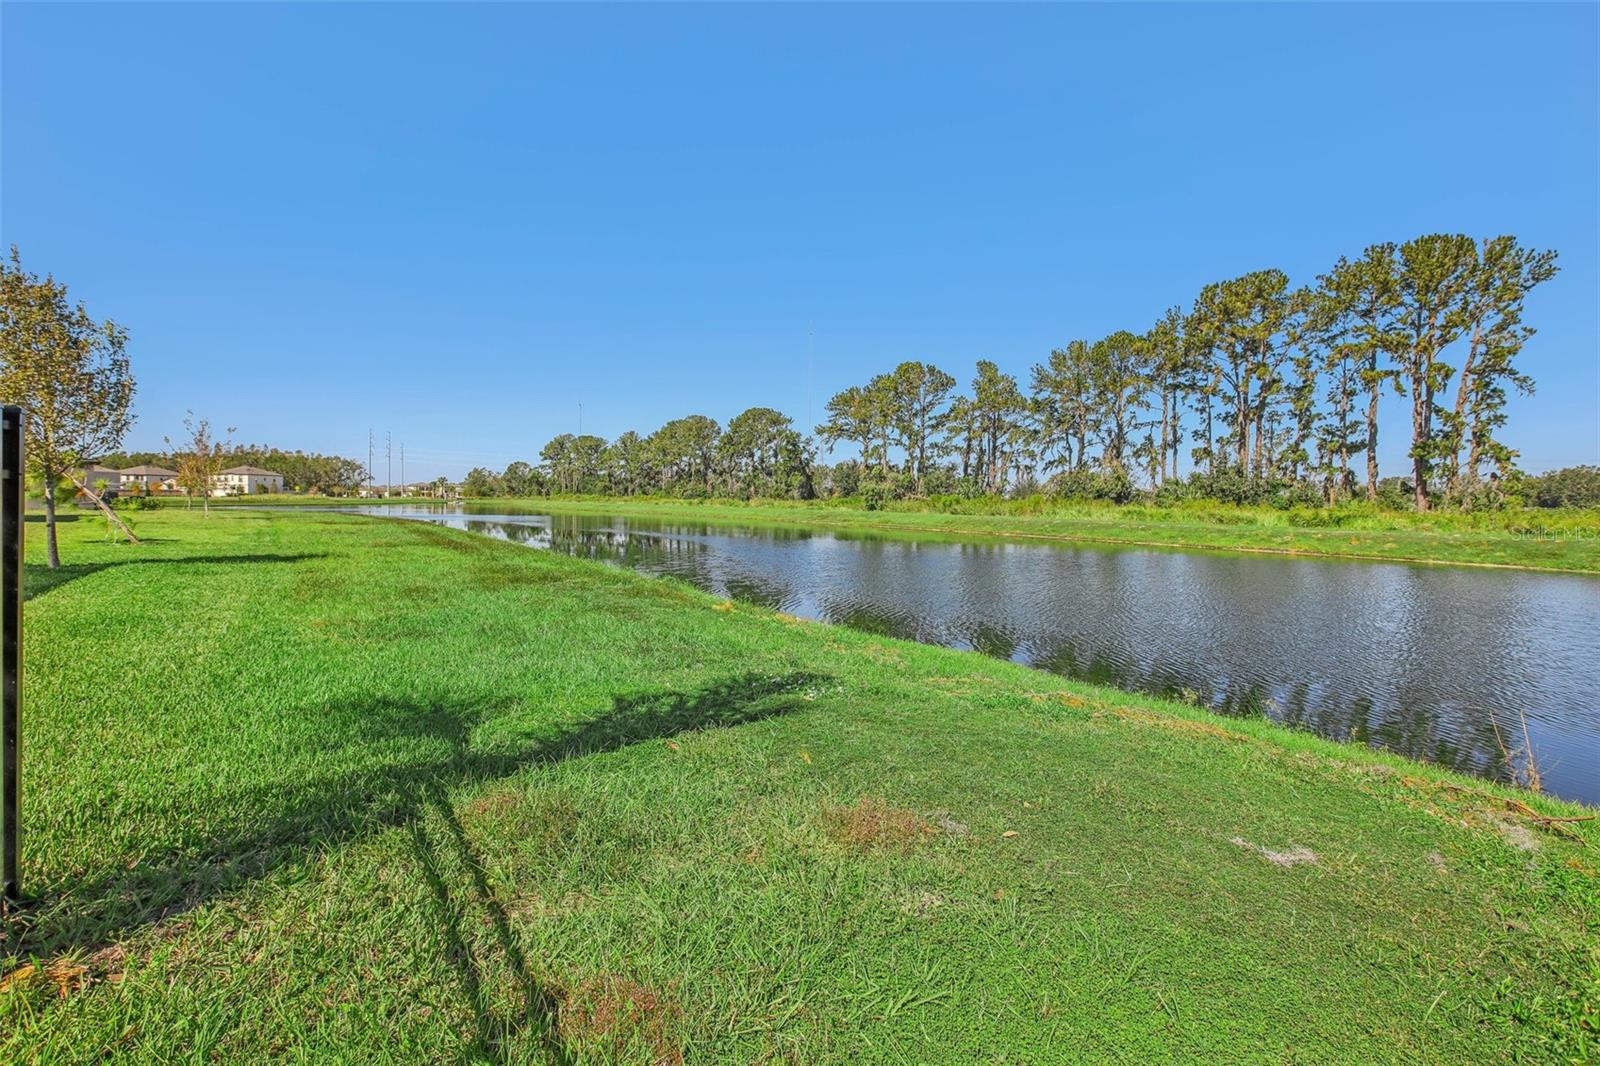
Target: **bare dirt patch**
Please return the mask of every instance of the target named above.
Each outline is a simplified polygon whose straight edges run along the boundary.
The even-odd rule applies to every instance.
[[[1238,835],[1229,839],[1231,843],[1241,848],[1255,852],[1274,865],[1284,868],[1289,868],[1303,863],[1314,864],[1318,863],[1318,856],[1308,848],[1296,846],[1284,851],[1275,850],[1246,840]]]
[[[1527,826],[1513,821],[1497,813],[1490,813],[1487,819],[1501,837],[1517,849],[1528,852],[1538,851],[1541,843],[1534,831]]]

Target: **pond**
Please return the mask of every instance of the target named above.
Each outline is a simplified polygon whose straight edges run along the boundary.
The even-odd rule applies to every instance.
[[[1482,776],[1503,778],[1507,770],[1494,723],[1514,748],[1525,716],[1548,792],[1600,805],[1600,578],[1516,571],[1119,548],[1052,542],[940,537],[569,514],[509,513],[491,504],[345,508],[352,512],[423,520],[683,580],[716,594],[871,632],[982,652],[1098,684],[1202,702],[1225,714],[1269,717],[1332,738],[1357,740]]]

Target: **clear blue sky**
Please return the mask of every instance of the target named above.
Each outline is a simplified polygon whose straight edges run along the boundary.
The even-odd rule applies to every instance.
[[[249,440],[364,457],[369,426],[407,442],[408,479],[532,457],[552,434],[577,428],[610,436],[698,410],[722,421],[753,404],[807,418],[807,324],[815,331],[814,412],[831,392],[907,357],[933,360],[965,381],[982,356],[1018,375],[1070,338],[1143,327],[1207,282],[1273,265],[1302,282],[1371,242],[1428,232],[1507,233],[1561,252],[1562,274],[1529,302],[1539,334],[1525,355],[1539,394],[1514,402],[1509,437],[1531,469],[1600,460],[1600,23],[1595,5],[985,6],[43,5],[3,4],[3,240],[131,331],[140,418],[129,445],[156,448],[191,407]],[[1385,467],[1398,473],[1404,442],[1400,401],[1390,404]]]

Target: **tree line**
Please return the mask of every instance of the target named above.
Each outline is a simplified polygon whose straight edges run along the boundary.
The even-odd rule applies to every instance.
[[[819,435],[825,442],[855,441],[862,465],[889,473],[891,448],[899,448],[914,489],[924,489],[930,460],[956,455],[958,476],[985,493],[1001,493],[1042,473],[1070,480],[1092,473],[1145,481],[1153,491],[1178,478],[1183,451],[1203,479],[1229,478],[1314,489],[1325,502],[1378,494],[1379,407],[1385,394],[1410,401],[1410,476],[1413,505],[1426,511],[1438,496],[1461,502],[1513,468],[1516,453],[1501,439],[1509,391],[1532,392],[1533,381],[1517,360],[1533,329],[1523,319],[1526,294],[1556,274],[1555,252],[1526,249],[1510,236],[1427,235],[1402,244],[1373,244],[1356,260],[1342,259],[1308,286],[1293,287],[1284,271],[1264,270],[1204,286],[1188,307],[1174,306],[1143,332],[1120,330],[1095,340],[1075,339],[1032,368],[1028,390],[991,362],[980,361],[968,395],[956,395],[954,378],[931,365],[911,362],[832,397]],[[1356,473],[1364,458],[1364,487]]]
[[[744,410],[723,428],[715,419],[698,414],[672,420],[645,437],[631,430],[609,442],[595,435],[561,434],[543,446],[538,466],[523,461],[513,462],[499,475],[483,467],[472,469],[460,485],[464,496],[529,495],[560,493],[658,494],[691,497],[721,495],[752,497],[811,499],[818,493],[814,479],[816,444],[794,428],[792,419],[769,407]]]
[[[545,445],[538,465],[516,462],[500,474],[478,467],[462,483],[466,495],[570,493],[775,496],[1053,493],[1127,499],[1140,490],[1252,501],[1273,496],[1333,504],[1356,497],[1379,499],[1379,412],[1385,398],[1410,407],[1409,472],[1403,490],[1418,511],[1437,503],[1477,507],[1501,498],[1518,454],[1503,439],[1508,395],[1535,387],[1519,358],[1534,330],[1524,319],[1525,296],[1557,273],[1556,252],[1525,248],[1514,237],[1430,234],[1402,243],[1378,243],[1297,288],[1282,270],[1262,270],[1204,286],[1187,306],[1173,306],[1148,328],[1071,341],[1032,368],[1026,385],[982,359],[965,393],[952,375],[929,363],[910,360],[832,396],[813,438],[804,436],[778,410],[752,407],[723,428],[704,414],[677,419],[645,437],[631,431],[614,440],[564,434]],[[855,458],[830,468],[816,462],[817,448],[853,444]]]

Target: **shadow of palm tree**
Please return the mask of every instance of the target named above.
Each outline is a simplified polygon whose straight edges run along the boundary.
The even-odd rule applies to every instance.
[[[463,991],[474,1013],[474,1051],[494,1061],[504,1061],[506,1048],[522,1033],[531,1028],[547,1060],[560,1064],[568,1061],[558,1033],[559,996],[535,976],[506,911],[484,873],[482,861],[462,827],[456,813],[440,789],[430,788],[425,804],[446,830],[437,842],[429,835],[420,816],[410,823],[413,850],[429,891],[448,959],[456,971]],[[486,967],[467,932],[468,906],[474,903],[485,911],[498,949],[519,991],[519,1013],[510,1016],[494,1007],[484,972]],[[462,893],[467,898],[459,903],[440,858],[448,851],[468,877]]]
[[[797,672],[777,677],[742,673],[688,692],[660,691],[616,696],[608,712],[578,723],[504,741],[490,748],[475,747],[471,740],[479,724],[504,716],[512,700],[454,706],[381,697],[366,702],[305,709],[317,736],[342,738],[342,746],[368,758],[359,769],[245,790],[222,801],[207,799],[206,809],[233,811],[234,827],[207,824],[202,816],[166,854],[141,857],[136,864],[114,861],[88,877],[38,885],[42,901],[28,921],[11,927],[3,957],[25,951],[46,955],[102,946],[147,925],[185,912],[328,845],[358,839],[395,825],[413,825],[430,809],[439,814],[462,853],[460,865],[480,879],[481,871],[446,799],[450,789],[503,777],[526,767],[547,764],[690,731],[733,726],[791,713],[804,705],[804,691],[829,679],[821,675]],[[446,753],[397,764],[386,757],[409,738],[427,741],[413,749]],[[473,888],[506,936],[511,929],[484,881]],[[420,849],[432,847],[424,833],[414,838]],[[529,990],[530,1011],[542,997]],[[447,910],[448,896],[436,891]]]
[[[281,554],[213,555],[160,558],[142,558],[83,564],[64,564],[53,571],[43,564],[24,564],[24,600],[30,601],[80,578],[112,568],[126,566],[168,566],[198,564],[291,563],[326,557],[326,553],[285,553]]]

